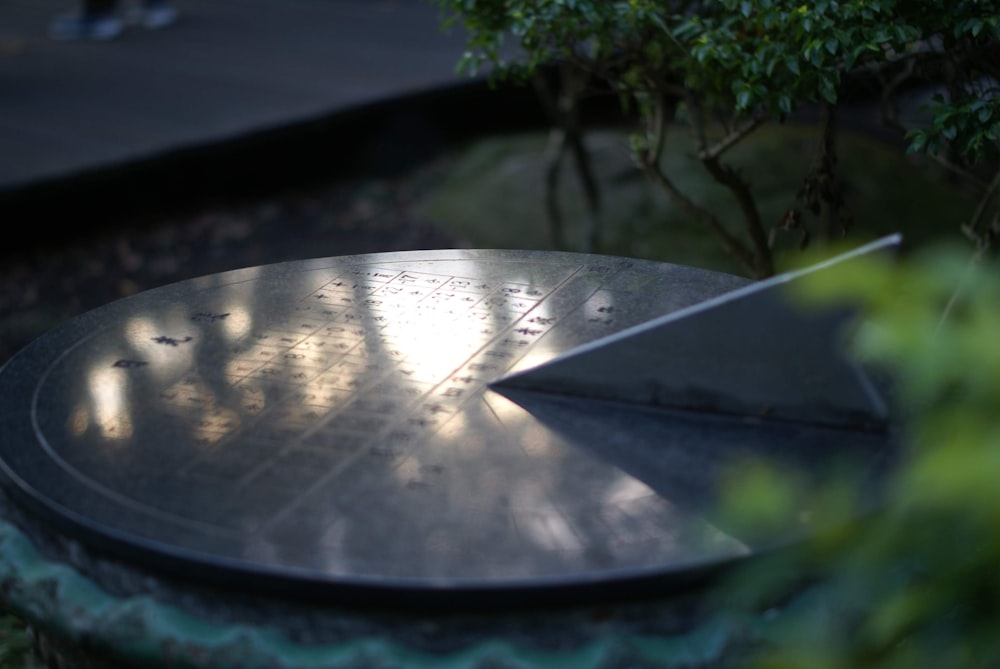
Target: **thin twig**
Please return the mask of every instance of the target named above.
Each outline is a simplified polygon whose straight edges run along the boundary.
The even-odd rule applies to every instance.
[[[990,231],[981,236],[976,229],[979,225],[983,218],[989,203],[1000,187],[1000,171],[998,171],[987,191],[981,200],[969,223],[961,228],[976,245],[976,249],[972,255],[966,270],[949,299],[935,329],[935,334],[943,327],[957,303],[963,289],[968,283],[974,270],[981,260],[989,247]],[[996,225],[996,217],[993,224]]]
[[[985,213],[989,203],[1000,188],[1000,170],[998,170],[993,180],[987,188],[976,209],[968,225],[971,231],[976,231]]]
[[[972,172],[956,164],[947,158],[937,153],[925,153],[929,158],[945,169],[961,177],[977,188],[984,191],[990,188],[989,184],[981,179]]]
[[[717,159],[727,150],[738,143],[756,129],[767,121],[767,117],[763,115],[757,115],[735,129],[728,135],[710,148],[702,148],[697,155],[700,160],[706,160]]]
[[[644,163],[640,165],[654,182],[660,186],[677,206],[704,226],[718,239],[727,253],[742,265],[749,274],[756,278],[764,278],[755,260],[754,254],[724,228],[712,213],[702,207],[686,197],[667,175],[657,165]]]
[[[731,166],[721,163],[720,154],[754,130],[760,124],[753,119],[747,124],[735,130],[717,146],[709,149],[702,111],[695,96],[689,93],[686,99],[690,112],[692,127],[698,149],[698,157],[703,165],[716,182],[725,187],[732,193],[743,215],[746,228],[753,244],[753,250],[744,249],[751,259],[754,276],[767,277],[774,273],[772,253],[756,202],[750,187]]]
[[[950,297],[935,328],[935,336],[945,324],[958,301],[963,290],[968,283],[982,256],[981,249],[977,249],[971,256],[966,269]]]
[[[660,94],[654,103],[654,110],[652,134],[651,139],[649,133],[649,127],[647,133],[648,144],[646,161],[653,164],[658,165],[661,159],[665,143],[667,124],[675,118],[677,106],[675,98],[669,100]]]
[[[898,119],[898,115],[892,105],[892,99],[896,90],[901,85],[911,78],[915,69],[916,63],[916,59],[910,59],[905,62],[903,71],[895,75],[889,82],[884,85],[881,98],[880,113],[882,123],[887,126],[905,133],[907,129],[903,125]]]

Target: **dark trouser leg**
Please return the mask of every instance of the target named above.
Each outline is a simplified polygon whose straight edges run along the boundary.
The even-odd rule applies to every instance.
[[[112,12],[116,9],[118,2],[117,0],[84,0],[83,6],[85,14],[90,15],[108,14]]]

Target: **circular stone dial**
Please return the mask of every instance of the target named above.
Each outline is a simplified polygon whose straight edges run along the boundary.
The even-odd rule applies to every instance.
[[[710,521],[702,511],[713,497],[714,477],[727,460],[753,451],[781,455],[843,444],[843,433],[730,421],[562,398],[521,406],[488,386],[508,373],[536,366],[580,345],[747,284],[744,279],[675,265],[592,255],[547,252],[448,250],[364,255],[277,264],[209,276],[142,293],[81,316],[26,347],[0,373],[2,465],[14,496],[86,543],[179,566],[212,569],[219,576],[304,584],[315,591],[374,587],[453,591],[580,584],[671,572],[744,555],[754,548]]]

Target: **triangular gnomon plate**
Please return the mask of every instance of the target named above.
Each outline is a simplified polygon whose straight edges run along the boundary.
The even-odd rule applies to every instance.
[[[576,348],[536,368],[508,375],[490,385],[500,393],[507,389],[566,395],[659,407],[768,418],[863,430],[883,430],[887,421],[887,408],[863,370],[844,352],[843,327],[853,314],[853,308],[807,309],[789,299],[788,284],[804,276],[899,246],[900,237],[894,234],[814,266],[761,281]]]

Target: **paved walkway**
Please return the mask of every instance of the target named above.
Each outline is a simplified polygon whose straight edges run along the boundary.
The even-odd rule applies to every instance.
[[[47,38],[47,25],[53,16],[74,8],[73,0],[1,0],[0,5],[0,197],[89,172],[144,161],[169,152],[210,145],[321,118],[335,111],[355,108],[388,98],[457,84],[454,65],[463,48],[460,34],[444,34],[438,22],[438,9],[427,0],[176,0],[183,20],[168,29],[154,32],[134,26],[116,41],[104,43],[55,42]]]

